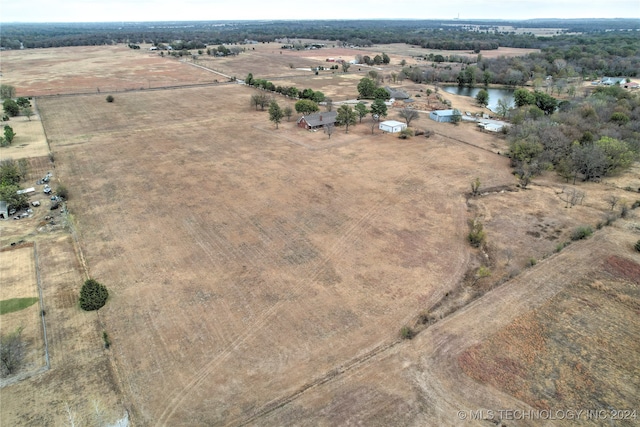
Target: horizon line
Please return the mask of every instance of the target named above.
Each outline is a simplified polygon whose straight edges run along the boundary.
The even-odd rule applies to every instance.
[[[603,18],[599,17],[581,18],[471,18],[467,19],[454,17],[455,18],[434,18],[430,19],[418,18],[336,18],[314,19],[285,18],[273,19],[214,19],[192,20],[160,20],[102,21],[4,21],[0,20],[0,24],[128,24],[151,23],[196,23],[219,22],[237,23],[240,22],[315,22],[338,21],[351,21],[355,22],[362,21],[448,21],[460,23],[463,22],[519,22],[542,21],[587,21],[592,20],[603,21],[626,20],[636,20],[640,21],[640,17],[621,17]]]

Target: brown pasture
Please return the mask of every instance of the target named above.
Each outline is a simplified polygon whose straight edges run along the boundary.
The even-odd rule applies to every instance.
[[[107,93],[190,84],[202,84],[213,83],[219,76],[209,71],[187,65],[176,59],[160,57],[157,53],[146,50],[133,50],[124,45],[36,49],[1,52],[3,83],[16,87],[17,96],[37,96],[76,93]]]
[[[51,373],[42,376],[44,387],[28,381],[3,390],[2,422],[28,425],[22,404],[34,398],[62,420],[65,400],[89,421],[91,399],[56,398],[55,387],[87,391],[86,397],[103,393],[112,418],[127,408],[135,425],[456,425],[458,409],[539,407],[540,378],[556,366],[552,358],[576,363],[586,356],[556,341],[541,351],[534,335],[518,353],[518,334],[542,333],[542,340],[570,335],[562,321],[595,338],[580,341],[583,351],[605,359],[615,375],[596,378],[603,393],[591,393],[581,405],[625,404],[638,393],[633,382],[620,399],[609,392],[635,371],[624,361],[638,352],[595,349],[603,330],[623,343],[638,336],[638,324],[621,322],[637,309],[637,297],[627,285],[640,259],[631,246],[638,238],[635,213],[554,254],[558,243],[567,241],[574,226],[597,224],[609,211],[604,197],[613,193],[632,202],[634,195],[622,188],[636,184],[638,176],[626,174],[599,184],[576,184],[586,195],[583,204],[566,209],[560,195],[569,186],[548,172],[525,190],[517,187],[505,155],[506,143],[500,136],[479,132],[473,124],[434,124],[424,112],[411,127],[434,131],[433,136],[402,140],[371,128],[369,118],[349,129],[337,128],[332,136],[296,128],[294,117],[275,128],[265,111],[255,111],[249,101],[254,89],[234,84],[163,90],[121,91],[110,104],[99,94],[42,98],[37,101],[55,161],[55,178],[71,190],[68,205],[78,244],[62,231],[39,231],[45,301],[60,309],[50,323],[55,332]],[[277,49],[258,44],[253,64],[264,64],[265,74],[250,68],[253,51],[210,67],[226,75],[282,76],[281,82],[321,90],[338,101],[352,98],[359,74],[293,74]],[[80,312],[74,304],[85,269],[89,275],[108,286],[111,300],[97,315]],[[500,381],[502,344],[512,365],[528,362],[534,349],[543,359],[522,383],[535,391],[517,395]],[[484,223],[488,243],[485,251],[472,250],[466,242],[469,218]],[[554,307],[569,311],[601,299],[611,299],[592,315],[561,315]],[[459,110],[478,111],[470,100],[442,93]],[[500,378],[491,382],[470,372],[468,367],[493,368]],[[399,341],[398,330],[407,324],[421,331],[413,341]],[[418,324],[419,314],[434,311],[436,323],[426,328]],[[619,301],[626,306],[614,320],[602,315]],[[481,196],[469,197],[470,183],[477,177],[481,182]],[[607,267],[613,276],[596,277],[603,284],[592,285],[586,280]],[[107,331],[113,343],[110,351],[101,350],[101,331]],[[489,266],[491,276],[472,280],[479,265]],[[576,403],[569,395],[550,399],[549,405]],[[70,371],[71,363],[92,372],[89,378]],[[162,59],[186,70],[200,70],[192,65]],[[414,95],[427,86],[402,85]],[[583,301],[572,291],[579,283],[585,293]],[[43,410],[33,415],[51,421],[55,418]],[[27,221],[13,235],[28,235]],[[573,370],[562,368],[563,379],[577,375]],[[281,106],[295,101],[276,97]],[[399,119],[394,108],[388,118]]]

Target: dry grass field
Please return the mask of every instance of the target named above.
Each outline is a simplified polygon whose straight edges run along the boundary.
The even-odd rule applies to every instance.
[[[31,120],[23,116],[15,117],[11,119],[9,124],[16,134],[14,142],[9,147],[0,147],[0,156],[4,159],[10,158],[14,159],[43,157],[48,155],[49,149],[46,138],[43,131],[42,124],[37,115],[31,117]]]
[[[38,298],[38,294],[33,245],[29,245],[0,251],[0,276],[2,283],[0,290],[0,301],[18,298]],[[0,331],[3,335],[12,333],[18,329],[22,329],[21,335],[25,343],[24,365],[19,372],[24,376],[37,370],[45,365],[43,332],[40,317],[41,305],[37,302],[34,304],[21,310],[3,314],[0,320]]]
[[[339,127],[332,136],[297,128],[293,119],[275,128],[265,111],[256,111],[250,104],[252,89],[235,83],[166,90],[121,91],[110,104],[99,94],[38,98],[38,107],[55,160],[54,178],[69,189],[68,209],[75,234],[43,224],[37,219],[2,223],[2,246],[22,236],[37,242],[50,338],[51,370],[38,377],[0,389],[2,425],[58,425],[68,419],[67,406],[84,426],[96,421],[94,402],[109,411],[103,415],[110,423],[128,411],[132,425],[196,426],[215,425],[486,425],[486,421],[460,420],[459,410],[535,408],[599,408],[638,406],[638,376],[637,360],[640,256],[631,246],[640,236],[636,212],[555,253],[577,225],[597,225],[609,211],[604,197],[612,193],[633,202],[638,194],[623,190],[640,184],[633,172],[601,183],[576,185],[586,195],[584,203],[567,209],[561,198],[565,183],[546,173],[525,190],[517,187],[500,136],[479,132],[473,124],[450,125],[431,122],[424,113],[411,127],[435,131],[434,136],[403,139],[371,129],[367,118],[346,133]],[[338,101],[353,98],[359,75],[294,73],[277,47],[259,44],[255,51],[207,65],[223,74],[259,77],[321,91]],[[82,313],[75,302],[85,273],[106,285],[111,293],[107,305],[97,313]],[[487,233],[487,251],[479,252],[467,244],[468,219],[481,220]],[[443,93],[460,110],[477,111],[472,102]],[[412,341],[399,340],[399,329],[407,324],[420,332]],[[44,158],[30,160],[36,177],[52,166]],[[202,69],[164,58],[169,66],[199,75]],[[470,183],[478,177],[482,196],[469,197]],[[491,275],[473,280],[480,265],[488,266]],[[102,347],[103,330],[113,341],[109,351]],[[429,326],[418,321],[425,312],[433,316]],[[407,84],[402,87],[413,94],[424,88]],[[138,58],[151,58],[148,53],[130,51]],[[19,61],[2,67],[19,71]],[[145,75],[143,68],[122,72]],[[538,425],[505,421],[505,425]]]
[[[34,49],[19,51],[5,51],[1,52],[3,83],[16,86],[17,96],[38,96],[77,93],[92,93],[101,92],[105,93],[190,84],[200,84],[213,83],[219,76],[199,68],[187,66],[174,59],[162,58],[154,52],[130,49],[125,45],[110,46],[78,47],[39,49]]]

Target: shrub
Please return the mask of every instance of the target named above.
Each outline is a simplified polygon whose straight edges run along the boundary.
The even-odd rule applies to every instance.
[[[14,100],[10,99],[5,99],[3,103],[3,107],[5,112],[8,116],[13,117],[18,116],[20,112],[20,109],[18,105]]]
[[[483,230],[483,225],[475,220],[472,224],[472,228],[468,235],[468,240],[470,244],[474,247],[479,247],[483,245],[486,238],[486,234]]]
[[[102,336],[105,349],[109,349],[111,344],[110,338],[109,337],[106,331],[103,331],[103,332]]]
[[[571,234],[571,240],[575,241],[584,239],[590,236],[593,232],[592,228],[589,226],[582,226],[573,230]]]
[[[87,279],[84,284],[80,292],[79,304],[82,309],[86,311],[90,311],[97,310],[104,306],[108,297],[108,292],[105,286],[93,279]]]
[[[640,240],[639,240],[635,243],[634,247],[639,253],[640,251]]]
[[[20,107],[23,108],[32,106],[31,105],[29,99],[28,99],[24,97],[20,97],[16,100],[16,104]]]
[[[402,339],[411,339],[415,336],[415,332],[411,327],[407,326],[403,326],[400,331],[400,335]]]
[[[527,262],[527,266],[532,267],[536,265],[537,264],[537,260],[535,258],[531,257]]]
[[[106,100],[109,104],[110,103],[114,102],[114,97],[112,95],[108,95],[106,98]]]
[[[419,315],[419,322],[424,325],[429,324],[432,319],[431,315],[427,312],[424,312]]]
[[[625,218],[628,216],[629,212],[629,208],[628,204],[624,201],[621,203],[620,212],[620,216],[621,218]]]
[[[56,187],[56,195],[65,200],[69,199],[68,198],[68,190],[64,185],[60,184]]]
[[[414,134],[413,130],[409,128],[405,128],[400,132],[399,137],[401,139],[407,139],[413,136],[414,136]]]
[[[605,219],[604,225],[606,226],[610,226],[611,225],[615,222],[616,218],[614,214],[608,214]]]
[[[476,196],[479,192],[479,190],[481,183],[480,179],[477,176],[476,179],[471,183],[472,195]]]

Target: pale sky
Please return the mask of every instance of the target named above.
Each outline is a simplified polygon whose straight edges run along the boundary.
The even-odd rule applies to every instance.
[[[0,0],[0,22],[126,22],[159,21],[254,20],[295,19],[300,20],[325,19],[452,19],[458,17],[462,19],[519,19],[542,18],[640,18],[640,0],[533,0],[375,0],[173,0]]]

